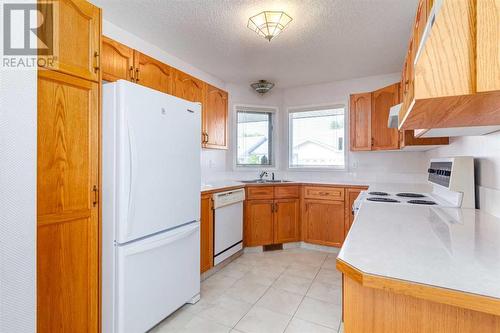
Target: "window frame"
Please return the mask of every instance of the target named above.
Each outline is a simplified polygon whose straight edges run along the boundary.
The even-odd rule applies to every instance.
[[[262,106],[242,104],[238,104],[233,107],[233,124],[232,128],[234,129],[233,134],[233,159],[233,170],[257,170],[262,169],[274,171],[278,169],[277,164],[278,166],[277,138],[277,122],[278,108],[271,106]],[[238,112],[259,113],[263,113],[270,114],[270,126],[269,130],[270,132],[269,136],[270,140],[270,164],[266,165],[256,164],[257,165],[247,164],[238,164]]]
[[[321,172],[330,171],[348,171],[348,151],[347,147],[348,143],[348,131],[347,127],[348,121],[348,110],[346,104],[342,103],[305,106],[296,106],[287,108],[286,116],[287,136],[287,154],[286,169],[289,171],[303,171],[307,172],[312,171],[317,171]],[[292,151],[292,139],[293,131],[292,120],[290,116],[293,113],[328,110],[329,109],[338,109],[340,108],[344,109],[344,125],[343,123],[344,135],[343,146],[344,162],[344,166],[322,166],[318,165],[312,166],[306,166],[302,165],[296,166],[291,165]]]

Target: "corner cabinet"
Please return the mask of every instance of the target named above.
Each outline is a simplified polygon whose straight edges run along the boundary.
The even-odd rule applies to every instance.
[[[107,81],[126,80],[161,91],[192,102],[198,102],[202,104],[202,125],[201,142],[203,148],[216,149],[228,149],[228,93],[199,79],[161,62],[151,57],[107,37],[103,37],[102,46],[103,50],[102,63],[103,79]]]

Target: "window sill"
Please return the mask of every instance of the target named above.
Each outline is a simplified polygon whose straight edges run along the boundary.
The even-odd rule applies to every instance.
[[[347,172],[348,170],[346,166],[332,167],[292,167],[288,166],[287,171],[291,172],[295,171],[300,172]]]

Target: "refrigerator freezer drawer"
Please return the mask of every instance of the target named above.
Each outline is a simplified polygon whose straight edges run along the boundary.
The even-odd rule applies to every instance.
[[[115,318],[116,328],[113,332],[120,333],[145,332],[194,297],[200,293],[200,247],[199,222],[195,222],[130,244],[115,247],[117,260]]]

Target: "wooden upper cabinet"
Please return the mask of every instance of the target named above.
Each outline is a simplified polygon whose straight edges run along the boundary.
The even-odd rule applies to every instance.
[[[172,88],[173,78],[172,67],[169,66],[155,59],[137,51],[134,51],[134,62],[135,74],[134,76],[135,82],[142,85],[168,94],[172,94]]]
[[[227,139],[228,103],[228,93],[216,87],[207,84],[206,101],[203,108],[203,115],[202,119],[205,138],[203,143],[203,147],[210,148],[227,149],[228,144]]]
[[[98,83],[55,71],[44,70],[38,72],[38,100],[37,199],[37,332],[97,332],[99,327],[99,200],[98,196],[99,150],[99,87]]]
[[[101,60],[102,76],[103,80],[111,82],[121,79],[126,80],[133,81],[134,75],[134,50],[124,45],[109,38],[102,36],[102,56]]]
[[[372,109],[371,122],[372,146],[372,150],[393,150],[399,148],[399,134],[397,129],[388,128],[388,120],[390,108],[398,103],[399,99],[399,83],[397,83],[372,92]]]
[[[200,269],[201,273],[206,271],[213,267],[214,247],[214,233],[213,209],[212,194],[203,194],[201,197],[200,239]]]
[[[185,73],[177,69],[173,69],[173,95],[178,97],[192,102],[196,102],[203,103],[204,101],[206,86],[204,82]]]
[[[305,232],[304,239],[305,241],[322,245],[340,247],[344,241],[345,233],[345,224],[344,226],[345,212],[344,201],[313,200],[309,199],[304,199],[304,207],[305,211],[303,216],[305,225],[304,228]]]
[[[280,199],[274,201],[274,243],[281,243],[298,241],[300,237],[299,222],[300,206],[299,199]]]
[[[54,46],[55,54],[57,58],[54,62],[54,67],[48,68],[89,80],[99,82],[99,69],[101,26],[101,10],[97,7],[84,0],[60,0],[56,2],[58,5],[58,14],[55,15],[54,26],[50,27],[44,24],[39,32],[43,35],[50,33],[55,29],[54,40]],[[49,7],[42,4],[39,7],[42,12],[46,11]]]
[[[481,0],[476,2],[476,13],[477,17],[476,21],[477,37],[476,43],[477,61],[476,65],[477,75],[477,92],[487,92],[500,90],[500,0]]]
[[[270,244],[273,244],[274,240],[273,233],[273,219],[274,201],[272,200],[249,200],[245,201],[245,213],[244,240],[245,246],[258,246]]]
[[[432,8],[432,2],[423,0],[419,3],[412,38],[410,62],[415,66],[408,79],[411,85],[410,94],[404,94],[403,104],[399,116],[399,129],[424,129],[423,134],[426,129],[500,125],[500,41],[500,4],[498,0],[483,0],[479,1],[461,0],[445,0],[438,2]],[[424,23],[427,23],[427,29],[423,29]],[[444,41],[453,41],[453,47],[449,43]]]
[[[350,96],[350,147],[352,151],[362,151],[371,150],[371,116],[372,102],[371,93],[363,93],[359,94],[354,94]]]

